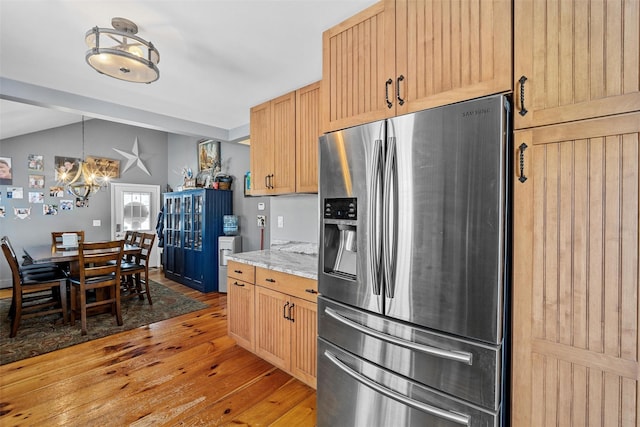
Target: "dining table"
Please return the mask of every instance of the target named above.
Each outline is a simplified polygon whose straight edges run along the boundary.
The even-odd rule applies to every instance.
[[[77,263],[79,259],[78,247],[66,247],[62,245],[54,246],[50,244],[46,245],[35,245],[25,246],[23,250],[28,261],[34,264],[57,263],[70,263],[72,272],[77,267]],[[135,256],[141,252],[141,247],[137,246],[137,245],[125,244],[123,250],[125,256]]]
[[[48,263],[69,264],[69,273],[73,276],[79,271],[79,254],[78,247],[67,247],[60,245],[55,246],[48,244],[46,245],[32,245],[23,247],[23,251],[28,261],[34,264],[43,264]],[[138,246],[125,243],[123,251],[125,256],[134,256],[140,253],[142,248]],[[107,311],[108,307],[93,307],[90,314],[96,314]],[[108,297],[104,293],[104,289],[96,289],[96,298],[100,299]],[[91,252],[103,252],[106,250],[97,250]]]

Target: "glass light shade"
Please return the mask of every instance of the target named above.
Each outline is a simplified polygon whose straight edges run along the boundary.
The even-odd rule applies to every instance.
[[[125,81],[143,83],[150,83],[156,81],[159,77],[159,70],[157,66],[159,62],[159,53],[151,43],[131,33],[111,29],[94,27],[86,33],[85,41],[89,49],[86,54],[86,60],[89,65],[100,73]]]

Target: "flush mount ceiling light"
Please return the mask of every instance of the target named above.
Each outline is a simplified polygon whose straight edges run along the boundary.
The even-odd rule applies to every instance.
[[[157,66],[159,59],[159,53],[153,44],[135,35],[138,31],[137,25],[128,19],[116,17],[111,20],[113,29],[94,27],[86,33],[85,41],[89,49],[86,54],[86,60],[89,65],[100,73],[125,81],[140,83],[151,83],[159,79],[159,70]]]

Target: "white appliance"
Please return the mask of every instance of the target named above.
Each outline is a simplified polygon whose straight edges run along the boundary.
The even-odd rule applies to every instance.
[[[218,244],[218,262],[219,280],[218,291],[226,293],[227,291],[227,263],[228,265],[227,257],[232,254],[240,252],[242,249],[241,236],[220,236]]]

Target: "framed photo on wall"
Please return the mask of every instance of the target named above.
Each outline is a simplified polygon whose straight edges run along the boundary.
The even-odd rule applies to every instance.
[[[198,172],[206,170],[211,170],[211,174],[213,176],[221,170],[220,152],[220,142],[208,139],[206,140],[202,140],[198,142]]]
[[[10,157],[0,157],[0,185],[12,185],[12,161]]]

